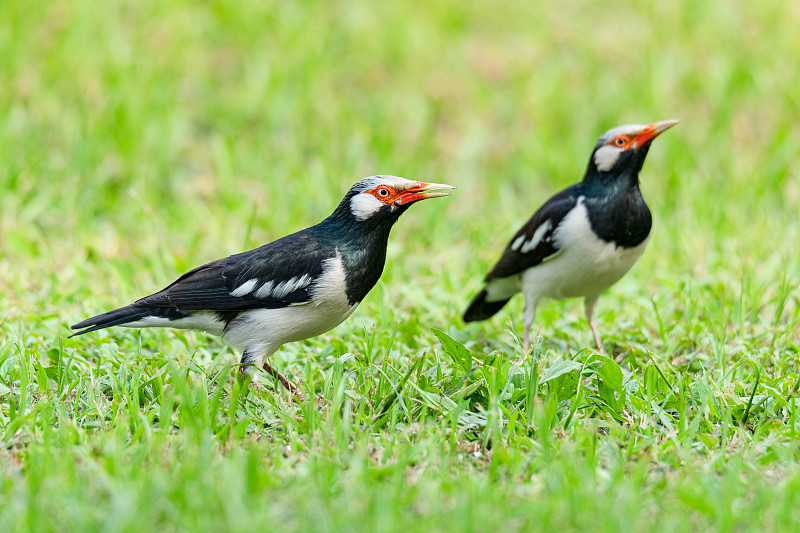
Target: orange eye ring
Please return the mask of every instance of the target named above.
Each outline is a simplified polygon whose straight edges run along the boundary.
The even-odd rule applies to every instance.
[[[623,147],[627,145],[628,143],[628,139],[622,136],[621,136],[614,138],[614,144],[619,147]]]
[[[373,196],[381,202],[386,204],[390,204],[394,200],[398,193],[391,187],[386,185],[381,185],[367,192]]]

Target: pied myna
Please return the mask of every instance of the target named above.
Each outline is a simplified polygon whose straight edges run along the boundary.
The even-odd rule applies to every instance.
[[[389,233],[395,222],[412,204],[424,199],[450,195],[435,189],[453,189],[449,185],[412,181],[395,176],[381,175],[362,179],[352,187],[332,214],[318,224],[255,249],[205,264],[190,271],[162,290],[124,307],[81,321],[70,328],[81,330],[72,336],[113,326],[136,327],[169,327],[198,330],[220,335],[227,344],[242,351],[241,370],[249,374],[262,367],[295,394],[302,397],[298,389],[267,363],[267,358],[287,342],[298,341],[327,332],[348,318],[381,276],[385,261]],[[252,379],[257,380],[257,370]]]
[[[560,299],[574,297],[585,297],[585,313],[591,327],[598,350],[603,353],[602,342],[594,318],[595,306],[601,293],[618,281],[632,266],[646,248],[651,230],[651,214],[639,189],[639,174],[653,139],[676,124],[678,120],[668,120],[646,125],[624,125],[609,130],[600,137],[591,155],[583,181],[569,187],[550,198],[512,238],[500,259],[485,279],[486,285],[463,314],[466,322],[488,319],[496,313],[519,291],[525,296],[523,345],[526,350],[530,347],[530,332],[540,298]]]

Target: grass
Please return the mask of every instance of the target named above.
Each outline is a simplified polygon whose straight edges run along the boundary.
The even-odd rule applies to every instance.
[[[255,531],[484,531],[488,530],[731,531],[794,530],[800,521],[800,464],[798,398],[800,387],[800,235],[799,116],[800,8],[787,2],[589,2],[499,5],[438,0],[422,8],[403,2],[353,3],[107,2],[0,2],[0,531]],[[458,185],[458,196],[414,206],[394,229],[383,279],[349,320],[327,335],[283,347],[273,362],[324,400],[295,406],[281,390],[249,391],[231,375],[236,356],[215,337],[189,332],[114,329],[68,340],[68,324],[157,290],[196,264],[262,244],[323,219],[355,180],[378,172]],[[465,325],[458,316],[513,232],[550,194],[578,180],[597,136],[614,125],[679,117],[683,123],[654,142],[641,181],[656,223],[649,248],[630,274],[601,299],[598,318],[612,360],[592,353],[590,333],[578,301],[548,302],[536,318],[542,332],[531,358],[521,354],[521,300],[489,322]]]

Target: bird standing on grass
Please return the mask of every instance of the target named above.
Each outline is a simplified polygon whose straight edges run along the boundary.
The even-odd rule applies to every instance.
[[[624,125],[609,130],[600,137],[593,151],[583,180],[551,197],[512,238],[500,259],[485,279],[486,285],[463,314],[466,322],[488,319],[500,310],[520,290],[525,295],[523,344],[526,352],[530,345],[530,333],[538,301],[544,297],[558,299],[577,297],[585,297],[585,310],[598,350],[603,354],[603,347],[594,317],[595,306],[601,293],[618,281],[632,266],[646,248],[651,229],[651,215],[639,188],[639,174],[653,139],[676,124],[678,120],[668,120],[646,125]]]
[[[130,305],[78,322],[71,329],[82,329],[73,336],[113,326],[136,327],[170,327],[204,331],[221,336],[227,344],[242,350],[241,370],[257,381],[258,369],[262,368],[277,379],[297,397],[303,398],[298,388],[268,364],[267,359],[285,343],[309,338],[327,332],[348,318],[381,276],[385,261],[388,237],[393,224],[416,201],[450,195],[436,189],[454,189],[449,185],[413,181],[385,175],[365,178],[355,184],[330,216],[318,224],[255,249],[205,264],[185,274],[161,291],[141,299]]]

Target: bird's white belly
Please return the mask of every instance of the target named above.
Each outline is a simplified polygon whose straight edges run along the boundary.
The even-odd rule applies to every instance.
[[[266,352],[272,352],[283,344],[320,335],[336,327],[352,314],[358,304],[350,305],[344,297],[341,301],[314,301],[301,305],[297,305],[276,309],[259,309],[244,312],[230,324],[223,337],[226,343],[239,348],[259,347]]]
[[[631,248],[622,248],[611,242],[607,242],[597,237],[591,229],[584,205],[580,203],[562,222],[554,238],[561,248],[557,254],[544,262],[524,272],[522,276],[522,289],[526,296],[535,298],[544,297],[558,299],[575,297],[599,295],[619,280],[633,265],[643,252],[649,240],[649,236],[640,244]]]

